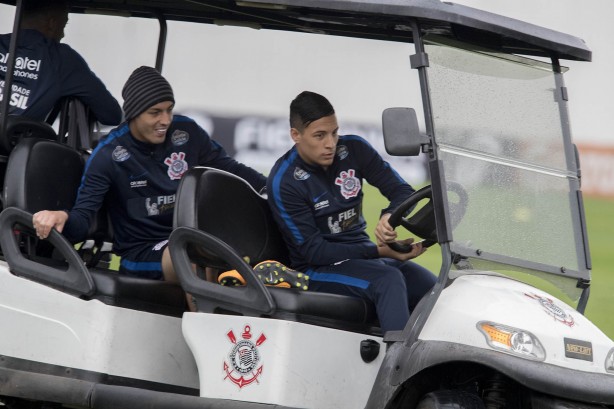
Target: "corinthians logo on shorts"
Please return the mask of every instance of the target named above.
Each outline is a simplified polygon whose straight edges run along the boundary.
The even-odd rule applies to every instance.
[[[538,301],[546,313],[552,316],[555,320],[560,322],[570,327],[574,326],[575,322],[572,316],[560,307],[554,303],[552,299],[539,296],[535,294],[524,294],[530,298]]]
[[[262,373],[263,365],[258,366],[261,358],[257,348],[266,341],[266,336],[262,334],[256,339],[255,344],[252,340],[251,327],[245,324],[244,330],[241,336],[242,339],[238,340],[232,330],[226,334],[233,346],[228,355],[228,362],[224,361],[224,371],[226,375],[224,379],[228,379],[241,388],[254,382],[258,382],[258,378]]]

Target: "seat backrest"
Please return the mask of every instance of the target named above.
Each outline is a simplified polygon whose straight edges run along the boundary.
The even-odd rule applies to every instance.
[[[243,179],[235,175],[218,169],[203,167],[194,167],[184,174],[178,191],[174,216],[174,227],[192,227],[206,232],[219,238],[229,245],[242,257],[247,258],[248,263],[252,265],[264,260],[274,259],[283,263],[288,264],[288,252],[276,224],[273,219],[266,199],[259,194]],[[226,268],[225,263],[221,260],[214,260],[209,255],[205,261],[210,267]]]
[[[59,142],[37,138],[24,138],[16,145],[11,154],[7,166],[3,197],[4,207],[16,207],[32,213],[42,210],[59,210],[70,209],[74,204],[83,172],[84,162],[80,154],[75,150]]]
[[[22,139],[32,137],[50,140],[56,140],[57,136],[52,127],[45,123],[32,120],[22,116],[8,115],[5,132],[0,131],[0,182],[3,186],[8,158],[12,150]],[[0,204],[0,210],[3,208]]]
[[[23,116],[7,115],[6,131],[4,133],[0,132],[0,155],[4,155],[8,156],[15,146],[24,138],[33,137],[44,139],[53,140],[57,139],[56,133],[51,126],[46,123],[33,120]]]

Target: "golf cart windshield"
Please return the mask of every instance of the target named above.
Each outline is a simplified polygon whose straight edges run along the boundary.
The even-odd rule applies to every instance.
[[[443,174],[448,191],[448,201],[466,200],[466,212],[463,216],[452,214],[459,206],[451,206],[452,235],[451,250],[464,258],[466,268],[484,269],[513,274],[517,278],[534,282],[537,276],[558,287],[570,303],[577,302],[581,292],[578,283],[589,278],[588,265],[578,196],[579,184],[576,159],[568,131],[562,75],[552,65],[526,58],[489,52],[430,37],[425,49],[429,57],[429,83],[438,156],[443,165]],[[459,188],[466,193],[466,199],[458,199]]]

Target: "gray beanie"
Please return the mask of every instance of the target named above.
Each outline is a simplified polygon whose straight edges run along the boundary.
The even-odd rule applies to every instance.
[[[126,122],[132,119],[156,104],[167,101],[175,102],[172,88],[169,83],[156,69],[146,66],[141,66],[132,73],[126,82],[122,90],[122,96],[124,100],[123,109]]]

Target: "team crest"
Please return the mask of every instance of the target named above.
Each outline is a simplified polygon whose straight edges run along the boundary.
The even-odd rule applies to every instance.
[[[173,152],[170,157],[166,158],[163,162],[168,165],[168,169],[167,173],[172,181],[173,180],[180,179],[184,173],[188,170],[188,163],[184,160],[185,156],[185,152],[178,152],[180,153]]]
[[[112,155],[113,160],[118,162],[122,162],[130,158],[130,154],[127,149],[120,145],[121,146],[118,146],[113,150]]]
[[[171,136],[171,140],[172,144],[176,146],[180,146],[188,142],[189,138],[189,134],[187,132],[180,130],[175,130]]]
[[[226,334],[233,346],[228,355],[228,362],[224,361],[224,371],[226,375],[224,379],[228,379],[240,388],[248,385],[254,382],[258,383],[258,378],[262,373],[263,369],[263,365],[257,366],[260,362],[260,355],[257,348],[266,340],[265,334],[261,334],[254,343],[252,340],[251,327],[245,324],[244,330],[241,336],[242,339],[238,340],[232,330]]]
[[[573,317],[560,307],[555,304],[552,299],[539,296],[535,294],[524,294],[530,298],[538,301],[546,313],[551,316],[556,320],[570,327],[574,326],[575,323]]]
[[[310,174],[306,171],[298,167],[296,167],[294,171],[294,179],[297,180],[307,180],[310,176]]]
[[[336,179],[335,182],[336,185],[340,186],[340,190],[342,195],[346,199],[352,198],[357,196],[361,189],[361,183],[359,179],[355,175],[355,169],[350,169],[346,172],[342,171]]]
[[[344,160],[349,154],[348,148],[344,145],[338,145],[336,150],[336,154],[340,160]]]

